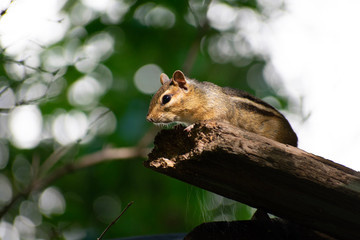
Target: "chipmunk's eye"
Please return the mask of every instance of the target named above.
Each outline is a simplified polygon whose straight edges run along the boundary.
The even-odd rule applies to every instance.
[[[167,103],[171,100],[171,95],[164,95],[162,98],[162,103],[163,105]]]

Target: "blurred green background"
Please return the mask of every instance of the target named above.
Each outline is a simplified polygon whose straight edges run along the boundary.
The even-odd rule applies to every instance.
[[[15,54],[11,50],[17,43],[1,44],[0,93],[0,188],[1,230],[17,239],[95,239],[131,200],[135,202],[113,227],[106,233],[106,238],[178,232],[187,232],[204,221],[219,220],[250,219],[252,209],[143,168],[143,152],[152,147],[152,141],[158,129],[146,121],[147,108],[152,95],[160,85],[159,76],[162,71],[171,76],[176,69],[181,69],[188,77],[245,90],[267,101],[279,109],[286,109],[288,100],[284,93],[280,96],[277,89],[267,84],[267,78],[281,85],[281,81],[267,61],[266,51],[253,43],[253,36],[260,24],[282,13],[285,7],[281,1],[202,1],[198,0],[182,1],[141,1],[129,0],[85,1],[67,0],[60,5],[61,17],[52,20],[55,27],[63,28],[64,34],[51,44],[44,46],[37,42],[33,43],[35,50]],[[5,17],[17,1],[10,1],[0,17],[0,24],[6,24]],[[108,149],[130,151],[130,157],[124,157],[124,152],[111,152],[110,156],[100,155]],[[91,164],[91,156],[98,161]]]

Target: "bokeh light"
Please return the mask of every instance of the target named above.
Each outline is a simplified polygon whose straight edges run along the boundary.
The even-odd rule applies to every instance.
[[[29,200],[26,200],[21,203],[19,210],[20,215],[25,217],[30,220],[34,226],[39,226],[42,222],[42,216],[39,210],[38,205],[37,203]]]
[[[18,91],[18,101],[24,103],[30,103],[34,101],[35,102],[42,99],[46,98],[46,95],[48,88],[44,83],[36,81],[35,79],[26,79],[31,81],[24,81],[24,83]],[[30,80],[35,80],[33,81]]]
[[[90,73],[96,68],[100,61],[104,60],[110,56],[114,49],[114,38],[107,33],[98,33],[87,41],[85,45],[77,50],[77,61],[75,64],[76,69],[80,72],[86,73]]]
[[[15,81],[21,81],[25,78],[26,74],[26,70],[24,66],[20,64],[16,63],[9,62],[11,63],[6,63],[5,66],[4,65],[7,75],[9,76]]]
[[[112,77],[112,72],[106,66],[99,64],[94,71],[89,74],[84,76],[77,80],[69,87],[68,94],[68,99],[71,104],[76,107],[80,107],[83,109],[93,109],[98,103],[99,99],[106,91],[112,87],[113,80]]]
[[[207,12],[207,16],[209,20],[211,25],[215,28],[222,31],[230,29],[230,28],[234,27],[234,24],[237,17],[237,12],[235,8],[224,3],[222,3],[215,1],[210,4],[209,9]]]
[[[21,239],[35,239],[36,227],[32,221],[26,217],[24,216],[16,216],[14,221],[14,225],[15,227],[18,231]]]
[[[87,24],[96,17],[96,15],[92,9],[84,6],[81,2],[76,2],[70,11],[70,15],[71,23],[75,26],[82,26]]]
[[[56,215],[63,214],[65,210],[66,205],[65,200],[62,194],[57,188],[53,187],[48,187],[42,192],[40,196],[38,205],[41,212],[45,215],[49,217],[54,214]]]
[[[160,28],[167,29],[173,27],[176,21],[176,19],[175,15],[172,11],[165,7],[158,5],[154,3],[147,3],[138,7],[135,12],[134,16],[140,23],[144,25],[149,26],[156,28]]]
[[[8,114],[0,113],[0,138],[8,139],[10,136],[10,132],[8,126]]]
[[[102,18],[101,18],[104,22],[113,23],[118,23],[122,19],[124,15],[128,10],[132,3],[132,1],[116,0],[82,0],[81,2],[90,9],[91,9],[96,12],[102,13]]]
[[[9,128],[10,130],[12,143],[19,148],[32,148],[36,146],[40,142],[41,138],[42,128],[42,115],[37,105],[23,105],[14,108],[11,112],[9,118]]]
[[[87,57],[95,58],[98,61],[102,61],[106,59],[111,55],[113,51],[114,41],[113,37],[108,33],[104,32],[101,32],[91,37],[86,44],[84,50]]]
[[[7,54],[15,55],[26,52],[27,49],[32,48],[37,45],[46,45],[57,42],[62,39],[69,26],[69,22],[66,15],[60,13],[59,8],[63,6],[66,2],[65,0],[33,0],[31,1],[13,1],[9,10],[1,19],[0,30],[0,43],[2,47],[6,47]],[[30,9],[37,9],[46,9],[46,11],[39,11],[35,14]],[[28,41],[28,39],[32,39],[33,41]],[[60,23],[59,20],[63,20]]]
[[[75,65],[79,72],[88,73],[93,71],[97,66],[99,62],[104,60],[112,54],[114,46],[114,40],[112,36],[107,33],[103,32],[95,35],[88,40],[85,45],[77,50],[77,58],[78,60]]]
[[[74,82],[70,87],[68,93],[68,99],[70,103],[74,106],[87,107],[93,107],[97,104],[99,96],[102,94],[102,90],[101,85],[97,80],[89,76],[85,76],[80,79]]]
[[[1,88],[0,86],[0,109],[10,109],[14,107],[16,102],[15,95],[12,89],[7,87],[8,86],[4,86]]]
[[[88,128],[88,120],[86,114],[77,110],[73,110],[67,113],[63,111],[58,113],[53,122],[52,127],[52,134],[56,141],[63,145],[66,145],[81,140],[86,135]]]
[[[209,19],[211,26],[220,30],[221,34],[216,34],[207,39],[208,50],[209,54],[213,61],[222,64],[227,63],[231,63],[236,66],[243,67],[249,64],[254,56],[268,53],[265,45],[266,40],[263,36],[267,33],[267,24],[261,19],[260,14],[249,8],[240,8],[232,7],[224,3],[214,2],[210,6],[206,16]]]
[[[0,193],[1,191],[0,198],[0,206],[1,206],[10,201],[12,197],[12,188],[11,184],[9,180],[5,175],[1,174],[0,175]]]
[[[2,219],[0,223],[0,238],[6,240],[4,239],[15,240],[19,240],[20,238],[19,233],[16,227],[11,224],[8,222]]]
[[[114,132],[116,128],[116,117],[113,112],[112,112],[108,109],[104,107],[98,107],[91,111],[89,115],[89,122],[92,124],[88,127],[90,127],[90,131],[94,131],[97,135],[105,135],[110,134]]]
[[[86,239],[87,234],[86,230],[82,229],[78,227],[70,227],[66,229],[64,229],[63,234],[64,238],[67,240],[77,240]]]
[[[57,46],[47,50],[43,55],[44,62],[45,68],[49,71],[54,71],[67,65],[68,63],[64,56],[65,54],[65,49],[61,46]]]
[[[12,174],[16,181],[22,185],[25,186],[27,186],[30,182],[32,178],[33,174],[33,170],[31,165],[27,159],[22,155],[18,154],[20,155],[17,155],[12,165]]]
[[[136,72],[134,78],[135,85],[138,89],[140,91],[146,94],[150,94],[156,92],[159,87],[161,86],[160,79],[160,74],[163,72],[161,68],[155,64],[148,64],[139,68]]]

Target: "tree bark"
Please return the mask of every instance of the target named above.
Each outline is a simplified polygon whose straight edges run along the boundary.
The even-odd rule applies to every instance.
[[[155,137],[155,146],[144,165],[153,170],[246,204],[253,207],[262,209],[281,218],[303,225],[341,239],[360,239],[360,174],[353,170],[318,156],[306,152],[300,149],[271,140],[224,123],[204,122],[195,125],[190,131],[185,131],[181,126],[171,130],[163,130]]]

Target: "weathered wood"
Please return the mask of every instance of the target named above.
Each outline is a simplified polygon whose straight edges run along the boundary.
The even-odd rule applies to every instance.
[[[285,145],[223,123],[206,122],[197,124],[188,132],[179,127],[171,130],[162,130],[155,139],[155,147],[149,155],[149,160],[143,162],[145,166],[156,171],[254,207],[263,209],[268,212],[283,218],[323,232],[341,239],[360,239],[360,176],[358,172],[333,162],[291,146]]]

